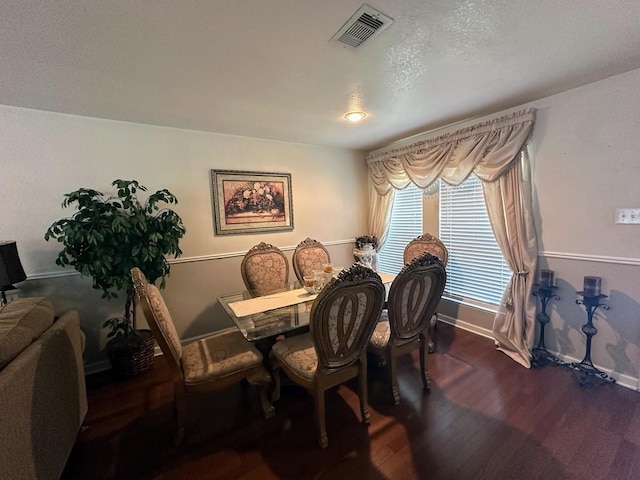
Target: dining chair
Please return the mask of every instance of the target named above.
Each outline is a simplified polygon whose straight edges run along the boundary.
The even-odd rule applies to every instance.
[[[303,277],[312,275],[314,270],[322,270],[322,265],[331,262],[329,253],[325,247],[319,242],[308,237],[298,244],[293,254],[292,261],[294,272],[299,282],[303,284]]]
[[[328,447],[325,413],[325,390],[357,377],[362,422],[368,424],[370,417],[367,400],[366,348],[381,312],[385,294],[384,286],[379,276],[372,270],[360,264],[356,264],[342,272],[325,286],[313,303],[310,314],[310,332],[287,338],[276,343],[271,350],[270,358],[275,384],[273,396],[275,402],[280,396],[280,374],[281,370],[295,383],[307,389],[314,397],[318,441],[321,448]]]
[[[289,271],[289,265],[286,257],[279,248],[270,244],[261,241],[260,243],[252,247],[245,255],[241,263],[241,274],[246,288],[256,295],[261,296],[284,288],[288,285]]]
[[[424,233],[409,242],[405,248],[404,253],[404,263],[406,264],[426,252],[433,254],[441,260],[446,268],[448,260],[448,250],[440,239],[428,233]],[[433,353],[435,349],[435,345],[433,337],[433,331],[437,328],[438,314],[436,311],[431,318],[429,326],[430,330],[429,335],[429,353]]]
[[[427,252],[408,263],[395,278],[390,288],[387,303],[387,309],[383,311],[369,343],[368,350],[372,354],[385,358],[394,404],[398,404],[400,400],[396,372],[396,357],[419,347],[421,375],[424,389],[429,390],[429,380],[427,370],[427,350],[426,345],[429,340],[429,324],[442,295],[446,282],[446,272],[442,261],[437,257]]]
[[[267,396],[272,380],[263,363],[263,356],[254,346],[244,339],[240,331],[234,327],[182,346],[170,313],[158,288],[149,282],[139,268],[135,267],[131,271],[134,288],[142,308],[146,320],[170,368],[174,387],[174,411],[176,419],[176,430],[174,442],[177,446],[183,442],[186,422],[186,398],[189,393],[223,389],[243,380],[259,387],[261,405],[265,418],[269,419],[275,415],[275,411]]]
[[[438,257],[446,267],[448,260],[448,251],[446,247],[440,239],[428,233],[424,233],[410,241],[404,249],[404,263],[406,264],[426,252],[428,252]]]

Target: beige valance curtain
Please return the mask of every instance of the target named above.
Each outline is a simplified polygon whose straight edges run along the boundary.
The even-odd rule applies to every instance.
[[[440,178],[452,185],[459,185],[473,172],[482,180],[489,217],[499,246],[514,275],[506,290],[500,310],[494,322],[493,332],[498,348],[526,367],[530,367],[530,350],[533,344],[535,305],[529,300],[537,258],[537,244],[531,211],[530,184],[523,188],[524,182],[530,182],[528,160],[521,152],[535,121],[535,109],[529,109],[504,116],[447,134],[396,149],[370,154],[367,158],[370,177],[370,209],[369,222],[370,234],[378,236],[382,247],[387,236],[392,210],[394,189],[403,189],[411,182],[424,189]]]
[[[367,157],[371,182],[379,195],[386,195],[392,188],[404,189],[411,181],[420,188],[426,188],[439,177],[451,185],[459,185],[473,172],[483,181],[492,182],[503,174],[516,157],[527,138],[535,120],[535,110],[531,109],[505,116],[431,139],[418,142],[398,149],[372,154]]]

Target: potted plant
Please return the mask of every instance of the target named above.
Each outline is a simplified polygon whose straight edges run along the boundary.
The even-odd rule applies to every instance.
[[[364,265],[376,271],[378,266],[377,257],[377,252],[378,242],[376,236],[364,235],[355,238],[355,247],[353,251],[355,261]]]
[[[102,326],[109,328],[107,348],[115,372],[120,376],[133,376],[149,369],[153,358],[153,341],[150,330],[136,330],[135,313],[135,294],[130,275],[131,268],[138,266],[152,283],[161,278],[160,288],[164,288],[170,269],[166,256],[173,255],[176,259],[182,252],[178,245],[186,230],[178,213],[165,206],[178,203],[177,198],[165,188],[152,194],[142,203],[137,196],[138,191],[147,191],[146,187],[135,180],[117,180],[111,182],[117,190],[117,196],[107,196],[93,189],[81,188],[66,195],[62,204],[63,208],[75,205],[77,211],[70,217],[56,221],[46,231],[45,240],[55,239],[63,244],[63,248],[56,258],[56,265],[73,267],[83,275],[92,278],[93,288],[101,290],[103,298],[118,298],[118,292],[124,292],[126,296],[123,316],[106,320]]]

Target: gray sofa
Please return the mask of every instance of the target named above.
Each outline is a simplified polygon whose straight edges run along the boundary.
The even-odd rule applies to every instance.
[[[45,298],[19,298],[0,309],[0,478],[13,480],[30,479],[59,479],[77,436],[87,411],[87,402],[82,355],[84,337],[80,329],[77,312],[71,310],[54,320],[54,312],[51,302]]]

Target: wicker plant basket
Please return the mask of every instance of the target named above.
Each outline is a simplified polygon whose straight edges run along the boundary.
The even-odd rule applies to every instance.
[[[146,372],[151,368],[154,358],[154,339],[150,330],[138,330],[138,333],[143,337],[144,341],[142,346],[135,348],[130,347],[121,343],[111,341],[107,345],[107,351],[111,361],[112,369],[116,376],[120,378],[130,378]]]

